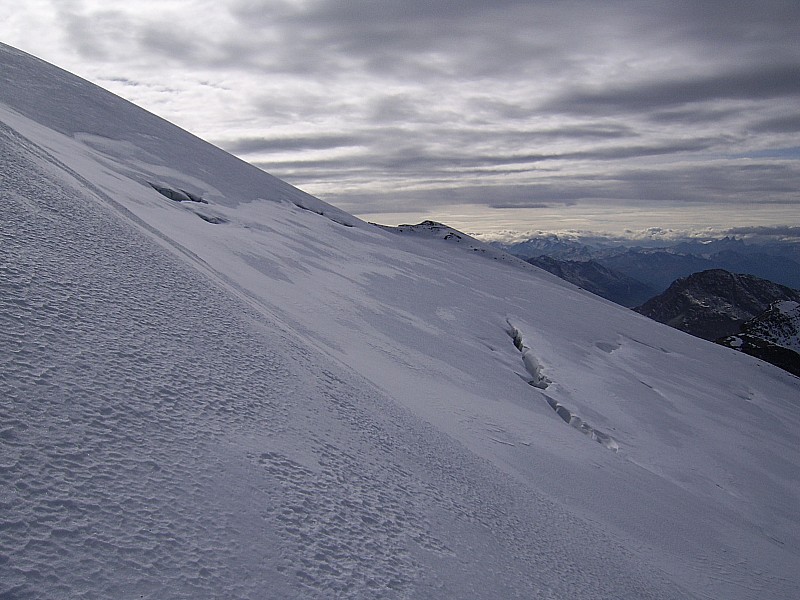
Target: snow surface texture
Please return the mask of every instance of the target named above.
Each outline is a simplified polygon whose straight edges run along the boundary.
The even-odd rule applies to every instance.
[[[800,504],[800,381],[774,367],[652,322],[438,224],[391,230],[368,225],[261,172],[159,119],[81,80],[5,46],[0,46],[0,195],[4,212],[0,236],[0,598],[800,598]],[[183,193],[171,198],[155,188]]]

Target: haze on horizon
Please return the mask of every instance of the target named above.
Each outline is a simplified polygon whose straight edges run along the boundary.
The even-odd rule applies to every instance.
[[[1,0],[0,39],[88,79],[353,214],[388,225],[434,218],[471,233],[507,238],[529,230],[602,232],[634,236],[654,231],[663,236],[721,232],[752,227],[779,232],[800,225],[800,111],[800,4],[792,0],[760,2],[548,2],[471,0],[463,2],[378,1],[284,0],[141,0],[134,4],[79,0],[34,0],[23,5]]]

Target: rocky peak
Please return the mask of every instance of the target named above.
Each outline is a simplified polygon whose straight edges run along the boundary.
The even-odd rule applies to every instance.
[[[710,269],[677,280],[663,293],[653,298],[634,310],[642,314],[702,338],[712,340],[738,333],[743,324],[768,309],[774,301],[800,301],[800,292],[778,284],[746,274],[736,274],[720,269]]]

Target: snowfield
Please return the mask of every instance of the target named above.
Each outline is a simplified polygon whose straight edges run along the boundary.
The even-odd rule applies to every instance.
[[[373,226],[322,202],[83,80],[0,44],[0,549],[0,598],[725,598],[799,598],[800,589],[800,379],[763,362],[677,331],[599,298],[450,228],[432,222],[396,229]]]

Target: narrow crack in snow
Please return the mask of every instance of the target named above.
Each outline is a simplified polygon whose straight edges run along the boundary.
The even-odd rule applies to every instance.
[[[619,444],[613,437],[591,426],[577,415],[565,407],[552,397],[541,392],[548,404],[563,421],[598,443],[615,452],[619,451]],[[521,353],[524,366],[531,378],[528,382],[531,386],[542,390],[546,389],[553,382],[544,375],[539,360],[525,342],[521,331],[508,320],[509,329],[507,332],[512,339],[515,346]]]

